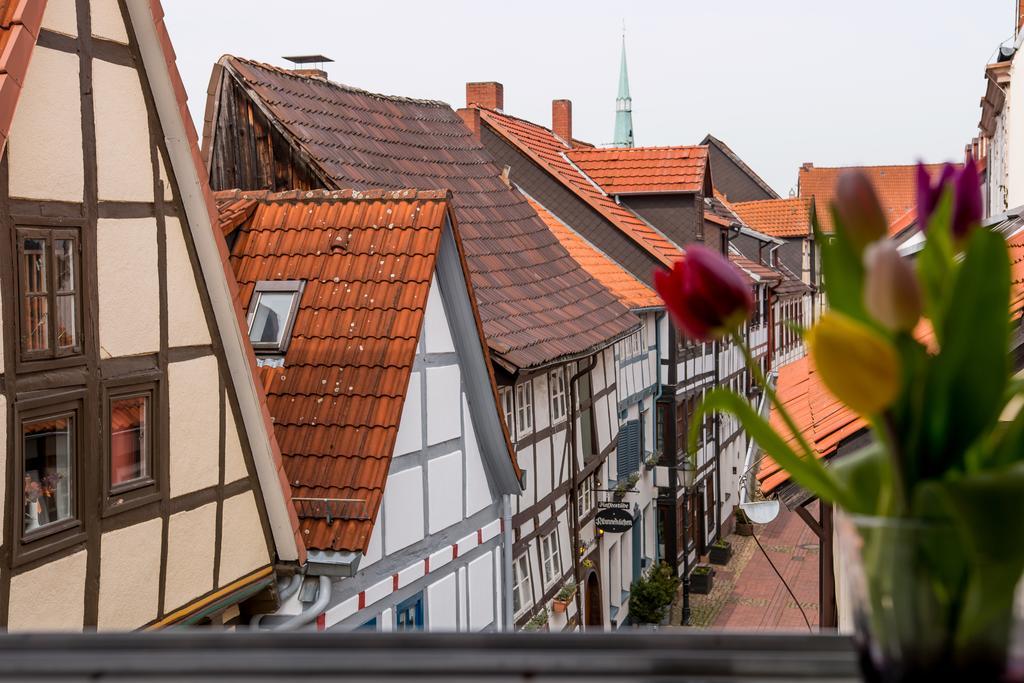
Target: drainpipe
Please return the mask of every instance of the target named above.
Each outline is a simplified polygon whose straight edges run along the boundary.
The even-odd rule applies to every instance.
[[[320,576],[317,596],[313,603],[299,614],[293,616],[274,627],[272,631],[287,631],[298,630],[315,621],[329,604],[332,592],[331,579],[327,576]]]
[[[302,573],[296,573],[291,577],[289,581],[283,588],[279,586],[278,591],[280,603],[283,605],[290,597],[296,593],[301,585],[303,578]],[[258,614],[253,617],[249,623],[251,629],[258,630],[261,622],[267,614]]]
[[[511,494],[504,494],[502,498],[502,521],[504,533],[504,549],[503,560],[504,570],[503,575],[504,593],[503,597],[504,630],[509,632],[514,631],[514,625],[515,621],[513,605],[513,541],[512,518],[512,501]]]
[[[573,535],[573,546],[572,550],[573,566],[573,575],[576,586],[575,599],[580,628],[584,627],[583,618],[580,561],[580,532],[578,503],[579,465],[577,458],[576,428],[578,389],[578,380],[591,371],[597,365],[597,359],[595,355],[590,357],[589,365],[580,368],[570,379],[570,413],[569,428],[567,437],[570,441],[570,462],[571,480],[569,505],[571,517],[570,521]]]

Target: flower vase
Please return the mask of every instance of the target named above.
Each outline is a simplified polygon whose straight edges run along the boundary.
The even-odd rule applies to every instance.
[[[1007,595],[989,596],[988,607],[980,617],[970,603],[978,597],[969,590],[975,570],[960,551],[956,530],[946,524],[904,518],[868,517],[838,514],[836,520],[839,559],[836,578],[841,611],[851,615],[864,678],[869,683],[905,683],[957,681],[1017,681],[1008,674],[1010,638],[1014,625],[1012,589]],[[984,619],[984,628],[976,628],[978,618]]]

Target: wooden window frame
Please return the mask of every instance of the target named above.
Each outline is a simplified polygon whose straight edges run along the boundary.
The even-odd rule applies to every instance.
[[[542,579],[545,591],[555,584],[560,580],[562,574],[560,559],[560,554],[558,532],[557,528],[546,535],[541,536],[540,541],[540,546],[542,566]],[[550,540],[550,546],[553,550],[552,554],[545,553],[546,541]],[[553,568],[554,576],[548,579],[548,564],[553,564]]]
[[[525,613],[531,608],[533,601],[533,591],[530,562],[529,553],[525,552],[513,561],[513,616],[517,617]],[[520,600],[520,605],[517,610],[515,606],[515,598],[518,593]],[[525,564],[525,574],[519,575],[521,563]],[[526,594],[524,594],[522,589],[526,589]]]
[[[563,368],[558,368],[550,372],[548,377],[549,389],[551,400],[551,416],[553,424],[561,423],[566,420],[568,413],[568,396],[567,385]],[[560,406],[561,410],[559,415],[555,408]],[[556,388],[560,388],[560,391],[556,392]]]
[[[516,417],[514,395],[514,390],[512,386],[503,386],[499,388],[499,397],[501,404],[501,410],[509,432],[510,439],[514,442],[517,438],[516,429]]]
[[[261,280],[256,283],[250,300],[246,322],[246,334],[254,351],[258,354],[280,355],[286,353],[291,341],[291,337],[305,285],[305,280],[287,280],[279,281]],[[251,329],[258,307],[260,295],[265,293],[289,293],[293,295],[286,320],[281,332],[280,342],[254,342],[251,338]]]
[[[160,424],[161,407],[160,402],[160,377],[157,373],[111,381],[103,388],[102,407],[102,443],[103,517],[114,515],[158,500],[162,497],[160,474],[165,456],[161,451]],[[146,423],[147,457],[147,476],[117,485],[111,485],[111,460],[112,456],[111,409],[114,400],[143,396],[148,398]]]
[[[77,389],[51,394],[44,398],[16,401],[13,406],[13,448],[14,500],[9,508],[15,514],[11,522],[13,530],[13,566],[20,566],[85,541],[86,537],[83,512],[87,509],[84,499],[85,481],[89,475],[86,470],[83,452],[87,441],[85,431],[92,418],[87,411],[86,389]],[[41,527],[26,534],[24,530],[24,505],[18,503],[24,501],[25,455],[23,425],[28,422],[60,417],[71,414],[73,421],[73,439],[71,501],[72,514],[70,518]]]
[[[85,257],[88,252],[84,222],[67,220],[51,225],[36,218],[22,221],[15,218],[11,231],[11,252],[15,262],[13,270],[15,301],[14,307],[15,353],[15,369],[20,372],[42,371],[86,364],[87,358],[85,321],[90,319],[85,310],[90,298],[85,292],[86,280],[83,276],[86,268]],[[48,349],[44,351],[27,352],[24,347],[25,293],[23,287],[23,266],[24,262],[22,242],[24,238],[44,239],[46,243],[48,326]],[[74,274],[76,343],[70,350],[59,351],[56,346],[56,258],[53,248],[54,240],[69,238],[75,241],[75,273]]]
[[[528,379],[516,385],[515,398],[514,404],[515,408],[516,430],[517,434],[521,436],[530,434],[534,431],[533,406],[533,383],[532,379]]]

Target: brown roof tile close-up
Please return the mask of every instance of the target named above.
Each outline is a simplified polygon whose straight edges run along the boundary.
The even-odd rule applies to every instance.
[[[592,352],[639,325],[638,319],[572,259],[524,199],[512,191],[491,158],[453,110],[444,103],[379,95],[235,57],[224,57],[220,63],[229,78],[233,78],[277,121],[303,155],[307,156],[328,184],[337,189],[398,189],[410,187],[450,190],[484,329],[494,357],[511,369],[535,367],[558,360]]]
[[[576,261],[589,273],[610,291],[617,296],[622,303],[631,309],[658,307],[665,305],[656,292],[586,240],[547,209],[531,198],[527,197],[531,205],[553,233]]]
[[[696,193],[704,190],[708,159],[708,149],[703,146],[667,146],[661,147],[604,148],[600,149],[571,149],[565,154],[606,192],[612,195],[660,193]]]
[[[813,198],[821,230],[826,233],[831,233],[834,229],[830,209],[837,180],[842,173],[849,170],[861,171],[868,177],[878,196],[887,220],[891,224],[916,205],[916,165],[865,166],[855,167],[816,167],[812,164],[804,164],[799,171],[798,187],[800,198]],[[924,166],[933,177],[941,170],[943,164],[932,164]]]
[[[771,236],[782,238],[807,237],[812,234],[811,219],[812,199],[807,197],[796,197],[794,198],[765,200],[733,203],[731,207],[744,222],[754,229]]]
[[[252,209],[236,226],[231,259],[244,307],[248,307],[258,280],[299,280],[305,283],[282,367],[266,363],[256,370],[267,400],[299,519],[302,538],[309,549],[365,551],[381,502],[450,200],[444,191],[398,192],[307,191],[279,193],[229,191],[216,193],[218,204],[236,217],[241,204]]]

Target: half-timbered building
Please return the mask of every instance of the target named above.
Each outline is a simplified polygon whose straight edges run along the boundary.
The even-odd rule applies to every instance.
[[[634,333],[641,322],[568,254],[523,197],[515,193],[493,159],[450,107],[443,103],[374,94],[328,81],[322,72],[294,72],[228,56],[215,67],[208,104],[204,151],[213,187],[270,190],[408,188],[451,190],[451,209],[465,248],[466,261],[499,391],[500,406],[523,474],[523,494],[512,501],[511,562],[502,576],[512,584],[503,616],[514,626],[570,627],[581,622],[608,624],[608,561],[596,547],[581,551],[576,542],[580,515],[571,511],[582,505],[589,515],[595,495],[576,496],[583,487],[609,481],[607,471],[619,437],[614,344]],[[565,613],[550,610],[555,598],[571,581],[598,586],[585,601],[578,590]],[[585,579],[583,569],[601,578]]]
[[[0,3],[0,308],[3,334],[0,346],[0,627],[10,630],[138,629],[194,623],[235,623],[252,611],[254,596],[263,610],[274,607],[275,568],[293,568],[305,558],[261,392],[254,383],[222,242],[214,230],[210,193],[157,0],[8,0]]]

